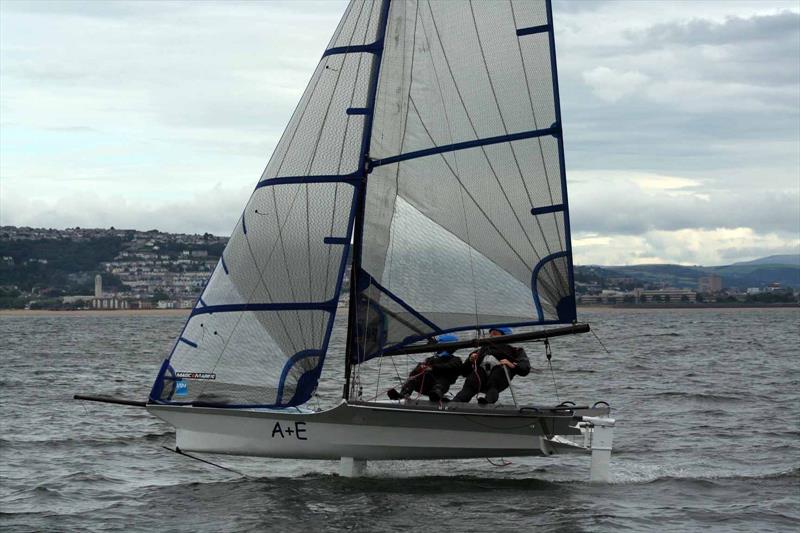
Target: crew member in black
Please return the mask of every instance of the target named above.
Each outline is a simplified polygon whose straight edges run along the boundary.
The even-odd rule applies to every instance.
[[[479,350],[472,352],[462,366],[462,375],[466,377],[463,387],[452,400],[456,402],[469,402],[478,392],[483,392],[486,396],[479,396],[478,402],[482,404],[492,404],[496,402],[501,392],[510,386],[504,368],[508,370],[509,380],[517,375],[522,376],[528,375],[531,369],[529,360],[523,349],[514,347],[508,344],[503,343],[484,346]],[[512,329],[506,327],[500,327],[489,330],[490,336],[495,337],[510,334]]]
[[[428,396],[431,401],[436,402],[445,399],[444,395],[461,374],[462,360],[450,351],[440,351],[417,365],[411,373],[399,392],[394,388],[387,391],[388,397],[393,400],[398,400],[409,397],[413,391],[417,391]],[[458,340],[457,336],[450,334],[440,335],[436,340],[440,342],[454,342]]]

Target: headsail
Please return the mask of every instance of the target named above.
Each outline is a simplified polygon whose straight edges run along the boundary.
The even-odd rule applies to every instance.
[[[349,5],[266,169],[253,192],[221,258],[151,392],[151,401],[166,403],[200,403],[223,406],[285,406],[302,404],[311,397],[320,375],[334,319],[351,238],[355,202],[363,180],[368,98],[380,53],[386,14],[379,2],[354,2]]]
[[[484,328],[492,324],[517,325],[572,323],[576,318],[566,189],[551,10],[547,1],[459,2],[429,0],[391,2],[374,115],[364,222],[363,253],[359,277],[357,362],[379,355],[386,349],[412,343],[439,332]]]

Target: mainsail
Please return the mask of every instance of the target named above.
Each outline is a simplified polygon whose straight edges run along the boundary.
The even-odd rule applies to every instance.
[[[358,362],[380,355],[385,349],[411,343],[445,331],[476,330],[495,325],[525,325],[571,323],[576,319],[571,251],[551,10],[546,1],[460,2],[420,0],[391,3],[374,115],[359,284],[359,334],[353,356]]]
[[[322,370],[352,242],[353,248],[348,365],[379,356],[387,349],[416,342],[445,331],[475,330],[495,325],[567,324],[575,320],[571,251],[551,11],[548,1],[462,2],[431,0],[352,0],[247,205],[216,268],[160,372],[150,396],[151,402],[239,407],[301,405],[313,395]]]

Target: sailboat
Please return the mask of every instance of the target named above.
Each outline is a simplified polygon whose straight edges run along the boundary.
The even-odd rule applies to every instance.
[[[362,475],[368,460],[506,457],[591,453],[591,479],[607,480],[614,422],[608,404],[547,406],[365,399],[360,392],[361,367],[377,358],[484,346],[497,341],[483,333],[498,326],[516,328],[503,342],[541,341],[590,330],[577,322],[569,217],[551,1],[461,2],[434,0],[352,0],[344,14],[242,214],[219,261],[168,357],[164,360],[144,407],[176,428],[176,448],[186,452],[340,461],[343,476]],[[308,406],[319,384],[338,365],[345,367],[340,404],[316,411]],[[328,353],[338,308],[347,308],[346,353]],[[445,332],[458,335],[458,342],[440,343],[434,339]],[[347,306],[339,306],[348,279]]]

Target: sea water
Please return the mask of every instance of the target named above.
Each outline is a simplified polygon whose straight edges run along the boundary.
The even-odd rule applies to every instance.
[[[590,484],[588,456],[483,460],[370,462],[366,479],[339,478],[335,462],[205,456],[243,475],[179,456],[161,446],[174,446],[174,431],[142,409],[74,401],[73,393],[99,393],[143,401],[162,359],[185,319],[179,316],[97,314],[90,316],[0,316],[2,431],[0,446],[0,526],[3,531],[466,531],[796,531],[800,524],[800,310],[796,309],[580,310],[580,318],[591,323],[596,333],[553,339],[552,373],[539,343],[524,345],[537,372],[513,382],[518,400],[539,403],[608,401],[617,420],[610,484]],[[406,356],[371,363],[362,376],[364,397],[382,395],[415,360]],[[311,404],[332,405],[340,392],[343,329],[336,328],[319,396]],[[380,365],[382,382],[374,378]],[[500,400],[511,402],[507,391]]]

